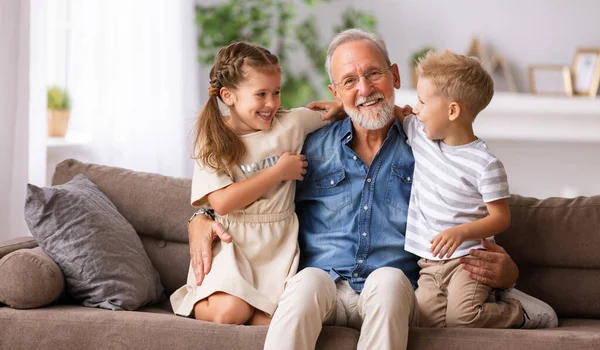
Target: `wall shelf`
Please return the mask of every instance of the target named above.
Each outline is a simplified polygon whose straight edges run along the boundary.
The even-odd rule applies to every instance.
[[[60,149],[87,146],[90,142],[89,137],[81,133],[74,131],[68,131],[65,137],[47,137],[47,149],[53,149],[62,148]]]
[[[594,99],[587,97],[569,97],[496,92],[488,108],[481,112],[474,124],[475,133],[485,140],[502,140],[587,143],[600,143],[600,98]],[[401,89],[396,91],[395,103],[401,106],[407,104],[414,106],[417,100],[416,91],[411,89]]]

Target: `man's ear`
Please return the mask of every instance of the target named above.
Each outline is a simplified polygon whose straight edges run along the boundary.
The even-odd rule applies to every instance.
[[[393,84],[395,89],[399,89],[401,86],[401,81],[399,71],[397,64],[393,63],[391,67],[390,69],[391,69],[393,77]]]
[[[328,87],[329,91],[331,92],[337,103],[339,107],[343,106],[343,103],[341,99],[338,94],[334,84],[329,84]]]
[[[225,87],[222,87],[220,90],[220,95],[222,100],[226,105],[230,107],[234,105],[235,100],[233,92],[229,89]]]
[[[451,102],[448,107],[449,119],[451,121],[455,121],[460,116],[461,112],[461,107],[458,103],[454,102]]]

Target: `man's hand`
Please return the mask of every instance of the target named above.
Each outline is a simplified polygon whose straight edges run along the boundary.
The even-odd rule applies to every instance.
[[[191,262],[198,286],[203,282],[204,276],[210,272],[212,261],[212,243],[217,237],[226,242],[232,242],[232,237],[224,229],[222,225],[218,222],[211,220],[204,215],[197,215],[191,222],[188,229],[189,242]]]
[[[333,118],[337,120],[345,119],[347,115],[343,108],[342,104],[335,101],[314,101],[310,103],[305,107],[317,111],[326,111],[321,117],[322,120],[327,120]]]
[[[518,268],[514,262],[503,248],[496,244],[491,243],[482,238],[482,244],[487,250],[472,249],[470,252],[470,257],[462,257],[460,261],[464,269],[468,271],[471,278],[495,288],[503,289],[513,287],[517,280],[519,275]]]

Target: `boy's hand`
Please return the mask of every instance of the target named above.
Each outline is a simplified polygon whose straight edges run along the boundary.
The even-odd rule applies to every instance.
[[[433,253],[433,257],[445,258],[443,257],[450,258],[455,251],[460,245],[464,240],[461,233],[460,229],[458,227],[454,227],[443,231],[434,237],[431,241],[432,245],[430,249]]]
[[[394,107],[394,111],[395,115],[399,118],[400,122],[403,122],[405,117],[414,113],[411,106],[409,105],[405,105],[404,107],[400,107],[396,105]]]
[[[326,111],[321,117],[322,120],[327,120],[333,118],[337,120],[345,119],[347,115],[343,108],[341,104],[335,101],[314,101],[310,103],[305,107],[317,111]]]
[[[304,155],[293,153],[295,152],[284,152],[277,161],[276,166],[272,168],[276,170],[278,176],[280,177],[281,181],[294,180],[303,180],[306,173],[306,168],[308,164]]]

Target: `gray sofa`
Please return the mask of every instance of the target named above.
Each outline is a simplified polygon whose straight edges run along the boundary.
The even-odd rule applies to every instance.
[[[600,349],[600,196],[573,199],[553,198],[542,200],[514,195],[511,199],[512,227],[497,238],[521,268],[518,288],[547,302],[555,309],[560,319],[558,328],[537,330],[505,329],[436,329],[410,328],[409,349]],[[40,308],[22,309],[0,306],[0,349],[129,349],[262,349],[267,327],[222,326],[173,315],[168,301],[133,311],[110,311],[79,306],[63,296],[57,302]],[[189,259],[186,222],[193,210],[189,205],[190,179],[180,179],[110,167],[82,163],[75,160],[67,160],[58,165],[53,178],[53,184],[63,184],[81,172],[93,181],[112,201],[120,213],[135,227],[168,295],[185,283]],[[352,329],[340,327],[324,327],[317,345],[319,349],[355,349],[359,333]],[[16,250],[36,247],[33,238],[21,238],[0,244],[0,258]]]

